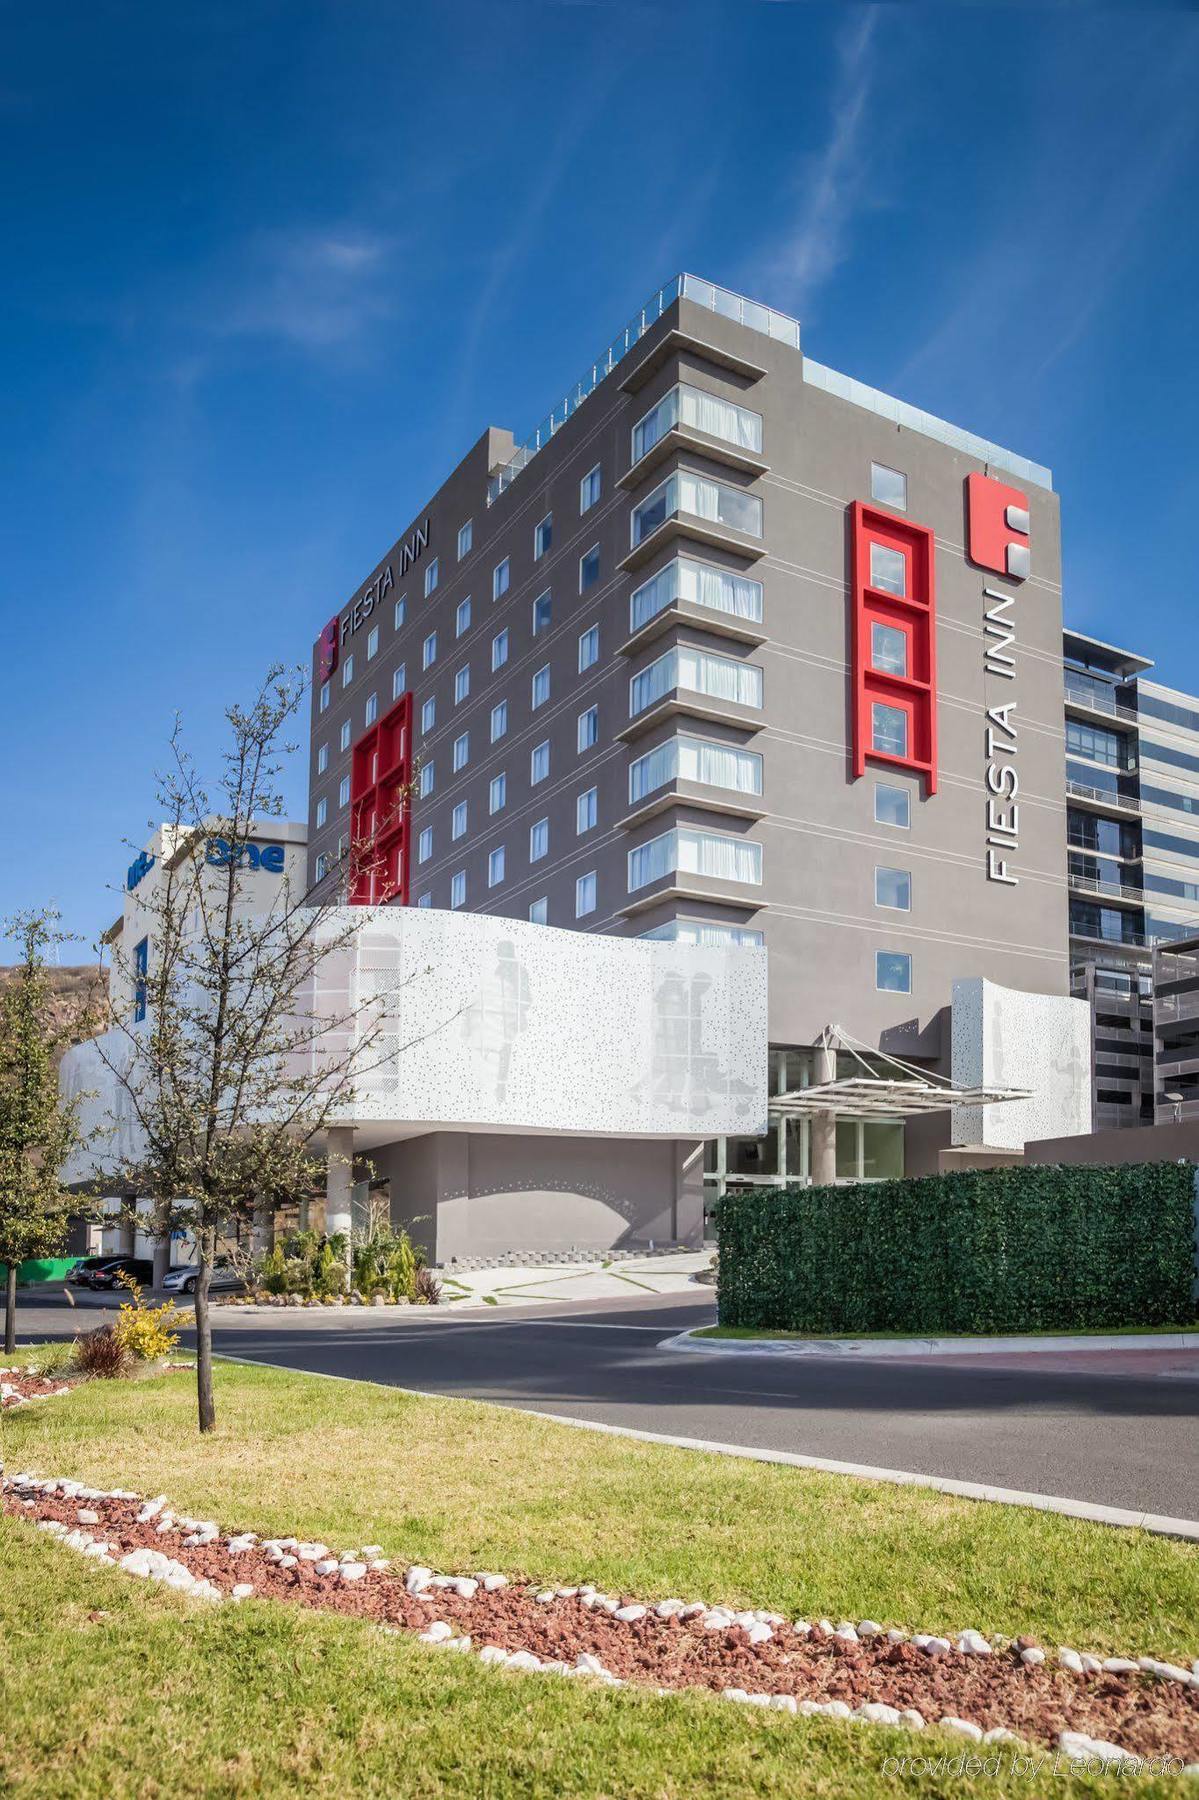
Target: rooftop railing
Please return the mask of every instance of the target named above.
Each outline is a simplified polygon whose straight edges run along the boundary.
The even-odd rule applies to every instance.
[[[1098,689],[1072,682],[1068,678],[1065,683],[1065,692],[1067,700],[1084,707],[1136,724],[1141,722],[1139,713],[1134,709],[1120,703]]]
[[[491,506],[666,311],[680,297],[799,351],[801,330],[796,319],[697,276],[682,273],[660,288],[606,347],[508,461],[490,475],[486,502]],[[803,368],[805,381],[972,456],[1046,488],[1052,488],[1051,470],[911,405],[805,358]]]

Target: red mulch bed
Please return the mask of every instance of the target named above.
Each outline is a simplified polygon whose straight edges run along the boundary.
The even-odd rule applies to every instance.
[[[1066,1729],[1110,1742],[1141,1756],[1199,1760],[1199,1687],[1143,1674],[1074,1674],[1052,1661],[1029,1667],[1018,1656],[1030,1638],[981,1658],[951,1650],[935,1655],[882,1635],[854,1643],[829,1635],[818,1624],[803,1638],[786,1622],[764,1643],[751,1644],[743,1627],[704,1631],[701,1619],[646,1617],[625,1623],[574,1595],[538,1603],[534,1588],[513,1586],[465,1598],[444,1587],[410,1595],[401,1568],[373,1569],[354,1583],[317,1573],[311,1561],[279,1568],[258,1545],[233,1556],[224,1541],[185,1548],[186,1529],[136,1523],[141,1501],[72,1498],[37,1493],[28,1505],[10,1489],[4,1492],[4,1512],[21,1518],[55,1520],[75,1529],[81,1507],[97,1512],[102,1523],[85,1527],[109,1542],[118,1556],[144,1545],[163,1552],[227,1592],[236,1583],[252,1583],[255,1597],[281,1600],[345,1614],[403,1630],[420,1631],[439,1619],[470,1635],[475,1650],[489,1644],[573,1665],[580,1652],[591,1652],[613,1676],[655,1687],[728,1689],[824,1702],[839,1699],[852,1708],[869,1701],[918,1710],[931,1725],[949,1714],[988,1729],[1002,1726],[1029,1740],[1052,1744]]]
[[[54,1395],[70,1384],[58,1377],[46,1377],[30,1374],[22,1370],[4,1370],[0,1375],[0,1383],[7,1390],[0,1399],[0,1408],[7,1410],[18,1407],[28,1400]]]

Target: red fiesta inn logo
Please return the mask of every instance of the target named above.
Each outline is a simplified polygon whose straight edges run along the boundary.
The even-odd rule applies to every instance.
[[[1027,494],[979,473],[967,477],[968,553],[971,561],[984,568],[1016,580],[1024,580],[1030,573],[1030,522]]]
[[[318,658],[318,682],[323,683],[330,679],[337,666],[339,645],[338,618],[336,614],[323,629],[317,642]]]

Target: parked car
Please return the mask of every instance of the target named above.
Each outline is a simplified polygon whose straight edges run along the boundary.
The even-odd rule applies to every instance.
[[[99,1266],[82,1272],[77,1279],[77,1285],[88,1287],[95,1290],[111,1290],[121,1285],[117,1278],[122,1274],[128,1274],[143,1286],[151,1284],[153,1276],[153,1261],[132,1256],[120,1256],[101,1260]],[[76,1282],[76,1276],[73,1271],[71,1279]]]
[[[217,1256],[210,1277],[210,1292],[221,1292],[241,1289],[244,1285],[227,1256]],[[162,1283],[164,1291],[194,1294],[197,1282],[197,1271],[194,1265],[176,1265],[169,1270]]]
[[[78,1259],[65,1277],[69,1284],[77,1286],[91,1286],[90,1276],[114,1260],[110,1253],[106,1255],[91,1255]]]

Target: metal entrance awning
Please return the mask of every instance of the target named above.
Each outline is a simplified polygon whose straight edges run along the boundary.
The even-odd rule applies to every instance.
[[[831,1113],[847,1119],[892,1119],[922,1115],[956,1107],[976,1107],[1032,1098],[1031,1090],[1003,1087],[956,1087],[949,1083],[917,1079],[894,1080],[867,1076],[854,1076],[801,1088],[769,1098],[768,1113],[773,1119]]]

